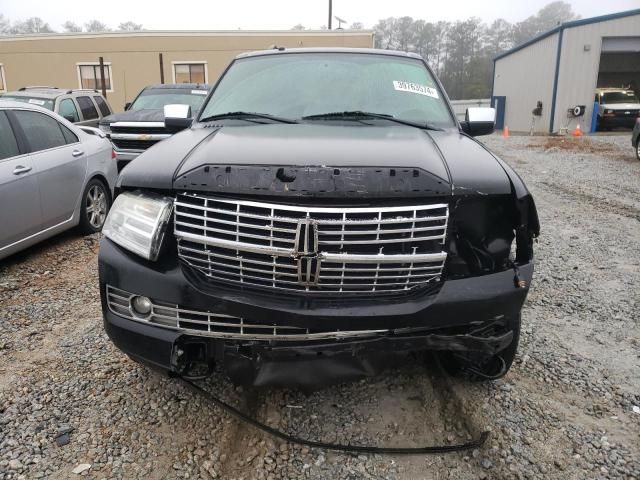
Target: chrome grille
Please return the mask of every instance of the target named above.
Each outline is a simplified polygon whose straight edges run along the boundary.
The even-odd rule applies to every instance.
[[[174,222],[179,255],[182,260],[214,281],[257,287],[316,293],[378,293],[407,291],[439,281],[446,258],[443,248],[448,222],[448,204],[440,204],[394,207],[308,207],[235,200],[184,193],[176,197]]]
[[[161,140],[143,140],[117,139],[112,137],[112,142],[118,150],[145,150],[149,148],[159,142]]]
[[[314,330],[292,326],[280,325],[275,322],[271,323],[260,323],[233,316],[202,310],[189,309],[173,304],[152,300],[152,309],[150,314],[143,317],[136,314],[131,305],[131,301],[135,294],[106,285],[107,306],[114,314],[133,320],[167,328],[176,329],[189,334],[207,336],[218,338],[245,340],[277,340],[291,341],[333,339],[351,337],[365,337],[389,332],[386,330],[355,330],[351,331],[329,330]]]

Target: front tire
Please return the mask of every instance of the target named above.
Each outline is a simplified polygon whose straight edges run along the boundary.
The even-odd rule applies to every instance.
[[[85,234],[93,234],[101,231],[111,204],[110,194],[106,186],[101,180],[94,178],[87,185],[83,193],[80,217],[80,230]]]
[[[518,346],[521,326],[521,316],[519,313],[515,318],[508,320],[506,327],[513,332],[513,338],[511,343],[503,350],[490,357],[476,357],[456,352],[443,352],[439,354],[440,363],[445,372],[452,376],[464,378],[474,381],[485,381],[498,379],[503,377],[509,370],[515,358]]]
[[[636,140],[636,156],[639,161],[640,159],[640,134]]]

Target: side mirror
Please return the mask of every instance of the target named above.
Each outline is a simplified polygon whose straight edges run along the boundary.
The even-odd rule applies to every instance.
[[[68,121],[72,123],[75,123],[77,120],[74,116],[73,114],[66,114],[62,116]]]
[[[192,123],[191,112],[191,108],[189,105],[181,104],[164,105],[164,120],[166,128],[175,129],[184,129],[189,127]]]
[[[464,132],[471,136],[476,136],[485,135],[493,133],[495,129],[496,111],[494,108],[482,107],[471,107],[466,110],[465,120],[462,124],[462,128]]]
[[[125,111],[129,110],[131,106],[132,102],[127,102],[126,104],[125,102],[124,109]]]

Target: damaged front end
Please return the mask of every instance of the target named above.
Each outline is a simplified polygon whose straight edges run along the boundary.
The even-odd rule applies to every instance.
[[[450,232],[448,272],[447,278],[453,279],[492,274],[511,269],[517,272],[519,266],[526,265],[533,261],[533,242],[539,234],[539,228],[536,209],[531,196],[528,194],[519,200],[510,195],[484,197],[480,196],[457,198],[452,209],[452,224]]]
[[[429,331],[413,331],[409,329],[391,330],[368,337],[353,339],[347,342],[336,339],[332,341],[271,343],[259,342],[221,342],[216,340],[183,336],[174,343],[171,359],[172,372],[186,378],[202,378],[210,375],[217,364],[222,366],[233,383],[240,385],[294,387],[311,390],[338,382],[346,382],[377,375],[387,368],[404,364],[414,356],[427,351],[443,351],[470,354],[480,358],[488,358],[507,348],[513,340],[513,332],[507,329],[503,318],[478,324],[465,333],[455,333],[455,330]]]
[[[487,365],[486,377],[504,374],[513,358],[519,333],[520,314],[533,274],[533,241],[540,232],[534,201],[516,174],[498,160],[507,178],[493,184],[491,194],[467,187],[459,188],[422,169],[355,167],[302,167],[203,165],[175,178],[175,191],[164,191],[173,197],[173,215],[161,254],[156,262],[143,261],[108,238],[102,240],[99,263],[105,327],[114,343],[133,358],[174,375],[195,379],[210,375],[215,368],[222,368],[235,384],[262,386],[276,385],[312,389],[373,375],[427,351],[450,352],[455,359],[473,366]],[[150,312],[142,317],[135,312],[134,298],[145,297]]]

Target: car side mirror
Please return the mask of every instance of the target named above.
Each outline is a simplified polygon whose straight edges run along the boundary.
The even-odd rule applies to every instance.
[[[164,117],[165,127],[171,129],[184,129],[189,127],[192,122],[190,105],[179,104],[164,105]]]
[[[124,109],[125,111],[129,110],[131,106],[132,102],[127,102],[126,104],[125,102]]]
[[[496,111],[494,108],[486,107],[471,107],[466,110],[465,120],[462,124],[462,130],[470,136],[476,136],[485,135],[493,133],[495,129]]]
[[[74,123],[77,121],[73,114],[66,114],[62,116],[68,121],[72,123]]]

